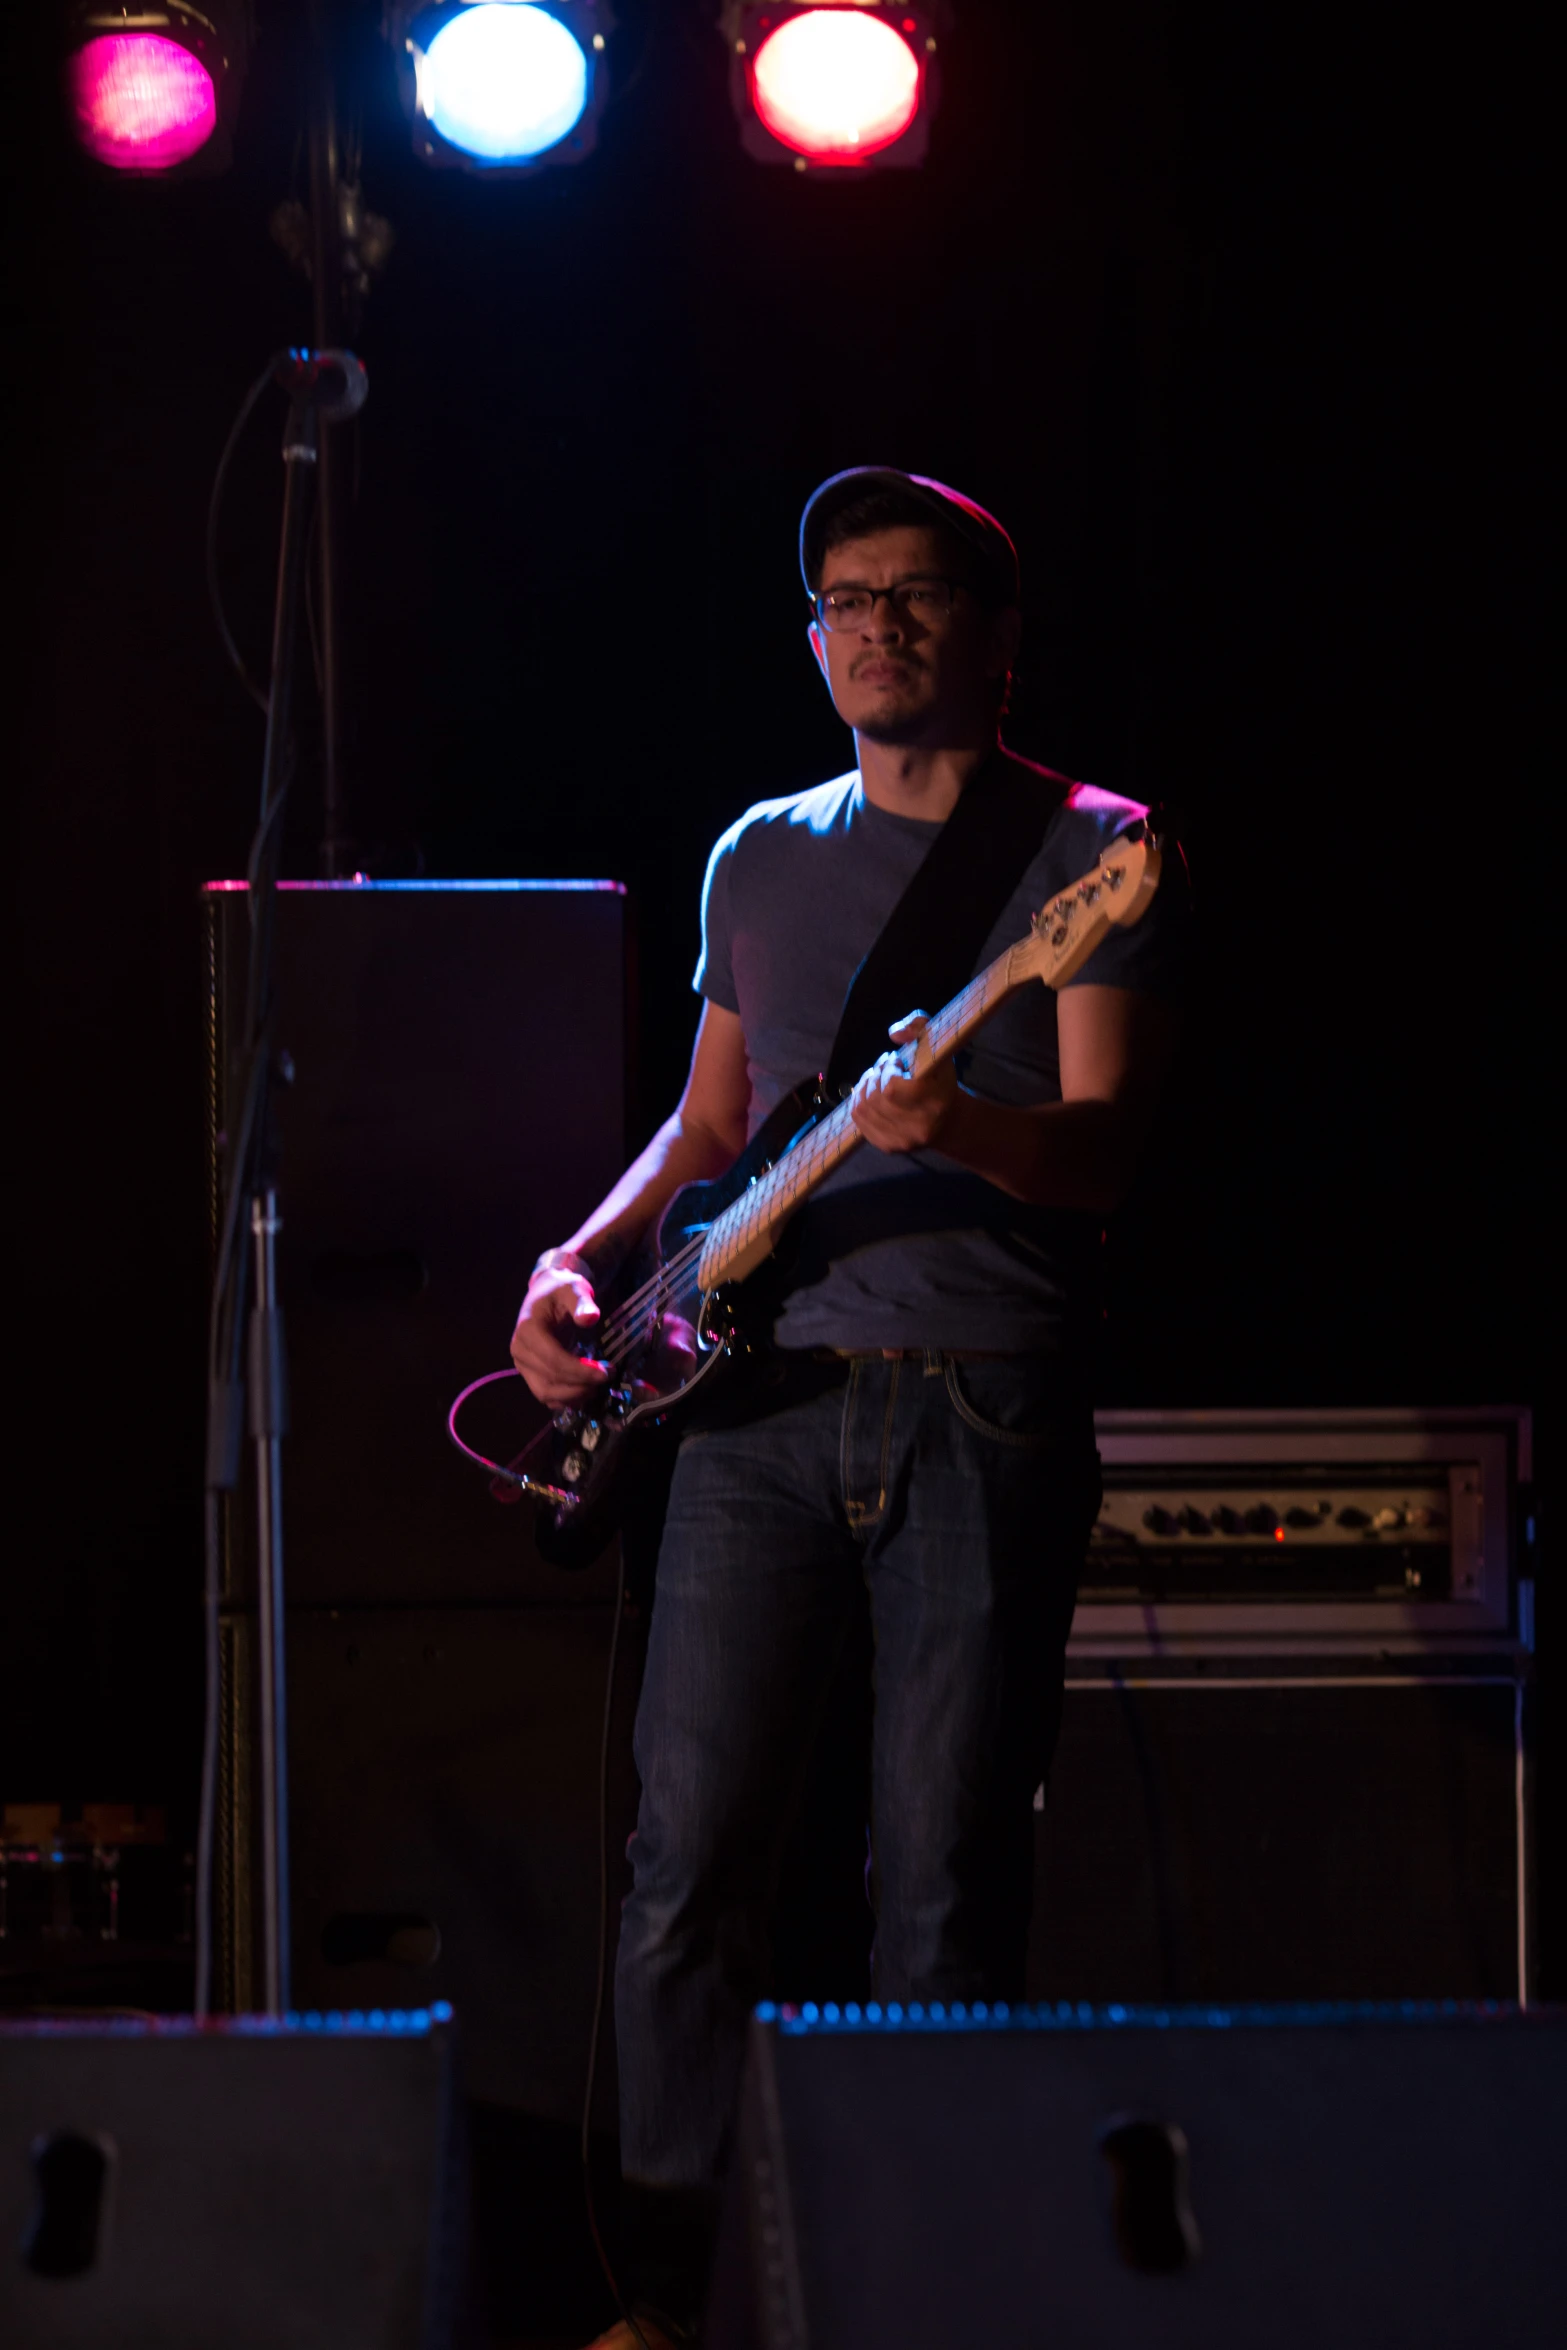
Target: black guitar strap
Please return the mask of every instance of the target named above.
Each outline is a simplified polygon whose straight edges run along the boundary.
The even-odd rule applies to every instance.
[[[1070,788],[1067,780],[1029,767],[999,752],[974,774],[850,982],[826,1073],[827,1090],[833,1097],[846,1093],[887,1047],[891,1022],[917,1008],[933,1015],[970,980],[987,940],[1042,843],[1049,822]]]

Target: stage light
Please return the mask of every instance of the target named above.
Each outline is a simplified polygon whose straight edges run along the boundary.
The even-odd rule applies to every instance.
[[[393,9],[387,27],[398,51],[405,94],[414,123],[416,149],[430,162],[453,162],[484,173],[525,171],[556,162],[577,161],[592,149],[603,93],[603,52],[611,25],[607,7],[595,0],[447,0],[445,5]]]
[[[763,125],[785,145],[818,161],[858,161],[887,145],[907,129],[919,102],[919,67],[905,40],[878,16],[813,7],[767,34],[755,57],[752,73],[754,101]]]
[[[100,4],[76,6],[71,12],[67,83],[78,141],[95,160],[115,170],[164,174],[184,166],[219,169],[227,160],[226,125],[231,120],[249,47],[248,0],[210,0],[200,8],[179,0],[118,10]]]
[[[892,0],[781,0],[730,0],[720,25],[731,52],[731,88],[747,151],[762,160],[792,164],[796,171],[916,165],[924,160],[934,102],[938,40],[933,9],[892,5]]]
[[[531,161],[573,130],[587,102],[588,59],[565,25],[536,6],[489,0],[469,6],[441,26],[417,67],[422,110],[443,138],[483,163]]]
[[[121,169],[163,170],[186,160],[207,142],[217,123],[216,94],[212,78],[198,58],[176,43],[158,35],[114,34],[94,38],[73,56],[71,73],[78,128],[82,143],[97,160]]]

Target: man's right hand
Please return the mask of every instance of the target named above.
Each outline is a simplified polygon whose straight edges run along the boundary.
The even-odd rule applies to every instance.
[[[536,1398],[552,1410],[585,1402],[612,1379],[611,1365],[573,1350],[601,1319],[590,1279],[572,1263],[585,1266],[590,1260],[575,1253],[578,1246],[589,1248],[601,1267],[621,1262],[655,1225],[671,1198],[687,1183],[710,1180],[729,1166],[745,1145],[749,1088],[747,1048],[739,1016],[710,1001],[704,1004],[689,1078],[679,1106],[581,1228],[582,1242],[545,1252],[552,1264],[533,1273],[511,1342],[512,1361]],[[664,1333],[666,1342],[682,1353],[681,1336],[671,1328]]]
[[[537,1399],[553,1410],[587,1400],[609,1380],[610,1365],[573,1351],[570,1339],[598,1322],[601,1315],[589,1280],[562,1267],[533,1274],[513,1335],[510,1351],[515,1366]]]

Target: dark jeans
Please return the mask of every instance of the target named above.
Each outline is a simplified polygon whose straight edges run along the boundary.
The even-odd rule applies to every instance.
[[[661,1553],[634,1749],[643,1787],[615,1981],[624,2174],[646,2188],[704,2189],[721,2169],[751,2006],[769,1990],[769,1914],[781,1857],[835,1663],[864,1584],[875,1638],[871,1842],[875,1996],[884,2001],[1018,1997],[1022,1987],[1032,1879],[1032,1794],[1047,1771],[1059,1724],[1063,1654],[1084,1550],[1100,1496],[1089,1409],[1062,1401],[1056,1367],[1045,1358],[948,1358],[932,1351],[921,1358],[853,1357],[822,1391],[744,1425],[688,1434],[679,1451]]]

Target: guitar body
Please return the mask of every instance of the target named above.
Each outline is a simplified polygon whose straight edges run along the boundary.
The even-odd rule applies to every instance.
[[[649,1457],[676,1438],[676,1420],[687,1421],[735,1380],[737,1367],[766,1345],[766,1329],[776,1308],[775,1286],[761,1276],[704,1294],[697,1281],[691,1245],[832,1108],[817,1078],[805,1082],[780,1102],[739,1159],[719,1179],[684,1187],[669,1204],[659,1226],[654,1266],[639,1256],[608,1293],[602,1324],[585,1335],[585,1351],[598,1351],[602,1335],[624,1325],[628,1335],[616,1357],[617,1380],[598,1400],[560,1411],[511,1465],[540,1496],[536,1534],[541,1556],[564,1569],[584,1568],[600,1552],[622,1520],[628,1483],[641,1478]]]

